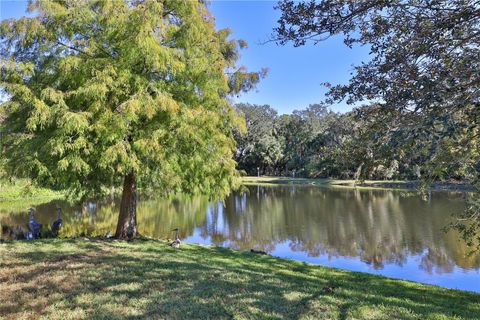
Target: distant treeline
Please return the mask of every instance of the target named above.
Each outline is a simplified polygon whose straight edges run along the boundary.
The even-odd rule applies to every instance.
[[[236,133],[237,149],[235,157],[240,171],[248,175],[262,175],[354,179],[416,179],[425,178],[433,180],[463,180],[471,173],[463,168],[461,163],[453,163],[439,173],[430,165],[432,158],[438,158],[438,150],[432,150],[430,141],[433,137],[426,135],[406,138],[402,133],[401,128],[393,128],[391,122],[381,122],[378,116],[379,105],[362,106],[345,113],[335,113],[323,104],[313,104],[304,110],[296,110],[291,114],[280,115],[271,106],[239,103],[235,108],[246,117],[247,134]]]

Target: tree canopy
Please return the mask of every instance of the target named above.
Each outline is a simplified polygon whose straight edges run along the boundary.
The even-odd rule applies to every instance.
[[[443,0],[351,1],[347,0],[325,1],[298,1],[282,0],[278,5],[281,14],[273,39],[281,44],[291,42],[296,46],[304,45],[308,40],[318,44],[332,36],[343,36],[346,46],[364,45],[369,47],[371,59],[357,66],[348,84],[327,85],[330,89],[328,94],[330,103],[346,99],[348,103],[377,102],[379,107],[363,114],[363,118],[377,123],[372,128],[385,124],[386,128],[376,146],[389,145],[389,158],[409,157],[424,170],[423,178],[429,181],[443,178],[454,173],[467,177],[472,184],[477,184],[480,173],[480,93],[479,89],[480,79],[478,71],[480,60],[480,2],[472,0]],[[470,208],[462,218],[469,224],[460,223],[455,225],[469,239],[480,226],[478,192],[473,194]],[[475,236],[480,240],[480,233]]]
[[[233,130],[242,130],[244,124],[228,101],[228,95],[252,88],[264,73],[250,73],[236,65],[240,49],[246,42],[232,40],[228,29],[216,31],[214,21],[203,1],[112,0],[108,1],[31,1],[28,9],[31,17],[3,20],[0,25],[1,56],[0,85],[9,98],[0,108],[3,117],[2,154],[6,161],[5,168],[12,175],[30,177],[36,184],[67,190],[74,198],[101,197],[123,183],[124,187],[119,225],[126,225],[122,230],[117,229],[117,236],[126,237],[126,228],[130,228],[129,235],[135,235],[136,187],[150,188],[162,193],[175,192],[223,194],[235,184],[236,171],[233,156],[235,145]]]
[[[245,116],[247,124],[247,133],[243,135],[237,134],[237,151],[235,157],[239,168],[252,176],[258,173],[264,175],[294,175],[298,177],[354,179],[397,179],[418,180],[425,171],[416,164],[424,161],[426,150],[419,147],[411,150],[401,158],[393,156],[389,151],[393,146],[383,139],[388,126],[362,115],[375,112],[380,106],[375,104],[362,106],[343,114],[332,112],[324,104],[313,104],[303,110],[294,110],[292,114],[279,115],[270,105],[241,104],[234,106]],[[463,181],[467,177],[457,172],[451,171],[444,175],[443,180]],[[424,141],[418,141],[419,146],[427,143]]]
[[[277,112],[268,105],[256,105],[239,103],[235,107],[238,112],[245,117],[247,134],[236,133],[237,147],[235,158],[238,163],[238,168],[252,175],[275,171],[276,167],[282,156],[282,145],[277,130],[278,127],[276,122]]]

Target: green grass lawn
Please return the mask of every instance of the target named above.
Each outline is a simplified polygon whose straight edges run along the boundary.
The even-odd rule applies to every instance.
[[[45,202],[46,199],[59,199],[64,197],[63,193],[49,189],[43,188],[39,188],[34,186],[26,179],[19,179],[11,183],[7,181],[3,180],[0,181],[0,202],[5,202],[9,203],[21,202],[23,203],[28,202],[32,204],[40,203]]]
[[[233,250],[195,245],[184,245],[179,249],[170,248],[164,241],[138,240],[131,242],[78,239],[74,240],[43,240],[32,242],[21,241],[0,244],[0,318],[13,319],[118,319],[122,318],[135,319],[330,319],[478,319],[480,315],[480,295],[366,274],[344,271],[283,259]]]

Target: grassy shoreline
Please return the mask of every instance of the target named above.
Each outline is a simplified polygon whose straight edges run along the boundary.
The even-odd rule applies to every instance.
[[[50,319],[131,318],[205,319],[209,318],[236,319],[412,319],[473,319],[480,315],[480,295],[362,273],[346,271],[290,260],[221,248],[185,244],[178,250],[169,247],[165,241],[141,240],[130,242],[89,239],[51,239],[32,242],[20,241],[0,244],[0,317],[18,319],[41,317]]]
[[[416,190],[419,184],[418,181],[392,180],[366,180],[360,183],[353,180],[348,180],[324,178],[315,179],[307,178],[276,177],[270,176],[263,176],[259,177],[251,176],[246,176],[241,178],[244,185],[309,185],[326,187],[345,188],[391,190],[397,189],[404,190]],[[438,182],[433,184],[429,189],[433,191],[457,191],[464,192],[472,191],[473,187],[467,184],[457,183],[442,183]]]
[[[247,176],[242,178],[243,185],[281,185],[285,184],[306,185],[311,185],[327,187],[367,189],[392,189],[415,190],[418,186],[418,181],[409,181],[393,180],[389,181],[379,180],[367,180],[361,183],[356,182],[355,180],[325,179],[294,178],[284,177],[260,176],[262,177]],[[0,203],[7,204],[14,206],[20,202],[24,203],[27,202],[33,205],[56,199],[63,199],[65,195],[61,192],[45,188],[34,187],[27,179],[20,179],[11,183],[4,181],[0,181]],[[470,185],[458,183],[436,183],[432,185],[431,190],[470,191],[473,189]]]
[[[64,194],[61,192],[45,188],[41,188],[33,186],[27,179],[21,179],[13,182],[0,181],[0,202],[4,203],[27,202],[34,204],[39,203],[45,202],[45,200],[61,199],[64,198]]]

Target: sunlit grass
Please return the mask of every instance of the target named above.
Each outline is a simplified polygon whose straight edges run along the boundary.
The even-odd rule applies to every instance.
[[[475,319],[480,313],[480,295],[370,275],[311,265],[310,264],[221,248],[187,245],[175,250],[162,241],[146,240],[127,242],[80,239],[76,240],[46,240],[0,244],[0,316],[15,319],[37,318],[41,316],[48,319],[135,318],[204,319],[220,318],[237,319],[245,318],[294,319]]]
[[[32,185],[30,181],[26,179],[20,179],[12,182],[9,182],[5,180],[0,180],[0,203],[2,207],[16,208],[20,208],[24,209],[26,201],[27,202],[32,205],[43,203],[48,200],[56,199],[60,199],[64,197],[63,193],[53,190],[45,188],[40,188]]]

